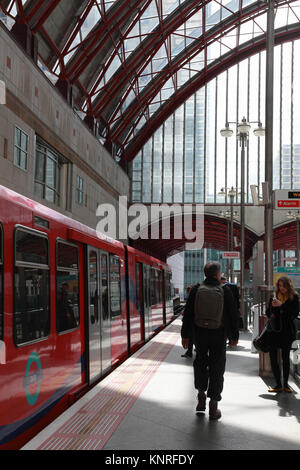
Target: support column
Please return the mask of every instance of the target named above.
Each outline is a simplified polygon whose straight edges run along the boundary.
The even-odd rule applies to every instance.
[[[269,186],[269,192],[271,199],[270,203],[265,205],[265,283],[271,293],[273,286],[273,203],[272,199],[273,183],[273,108],[274,56],[274,7],[273,0],[268,0],[267,31],[266,67],[266,126],[265,149],[265,180]]]

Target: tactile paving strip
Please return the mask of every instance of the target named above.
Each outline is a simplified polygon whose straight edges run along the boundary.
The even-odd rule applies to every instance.
[[[108,376],[100,385],[100,390],[90,401],[81,408],[50,437],[40,445],[39,450],[101,450],[114,432],[160,365],[166,357],[178,338],[180,327],[173,323],[168,329],[161,332],[152,340],[150,345],[137,356],[128,360],[128,365],[124,364],[112,376]]]

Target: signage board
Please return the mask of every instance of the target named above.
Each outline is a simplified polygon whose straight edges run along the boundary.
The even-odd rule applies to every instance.
[[[275,190],[274,193],[274,209],[293,209],[300,208],[300,190]]]
[[[280,267],[274,268],[274,272],[290,274],[300,274],[300,266],[293,266],[291,267]]]
[[[225,259],[235,259],[240,258],[240,252],[238,251],[228,251],[226,252],[222,252],[222,258]]]

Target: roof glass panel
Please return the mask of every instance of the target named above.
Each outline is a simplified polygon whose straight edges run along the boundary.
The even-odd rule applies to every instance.
[[[11,29],[17,15],[34,30],[39,42],[39,65],[54,84],[62,75],[74,88],[75,105],[79,112],[88,112],[101,122],[107,123],[100,132],[121,143],[125,148],[134,134],[136,125],[139,129],[144,121],[148,120],[192,78],[218,61],[226,54],[235,54],[241,46],[266,32],[266,12],[267,4],[256,0],[205,0],[201,2],[194,0],[136,0],[134,10],[131,3],[121,0],[60,0],[53,9],[54,2],[44,2],[39,11],[40,0],[2,0],[0,19]],[[280,0],[276,5],[275,28],[281,28],[300,21],[300,0]],[[65,24],[61,16],[61,12],[65,12]],[[66,32],[62,39],[62,30]]]

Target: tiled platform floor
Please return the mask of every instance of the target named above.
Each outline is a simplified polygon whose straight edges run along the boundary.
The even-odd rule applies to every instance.
[[[193,371],[191,359],[180,357],[183,352],[180,339],[181,321],[179,317],[165,330],[160,333],[149,343],[86,395],[22,449],[43,449],[56,447],[55,440],[61,439],[61,449],[71,449],[138,450],[142,449],[151,450],[193,450],[200,449],[213,450],[240,449],[251,450],[300,449],[300,391],[292,379],[290,383],[296,392],[290,395],[284,393],[276,395],[268,393],[268,386],[273,384],[272,380],[261,379],[258,375],[258,355],[251,353],[251,334],[241,333],[240,341],[237,348],[227,350],[227,360],[223,398],[220,407],[222,411],[222,419],[216,423],[208,420],[207,414],[195,415],[196,393],[193,387]]]

